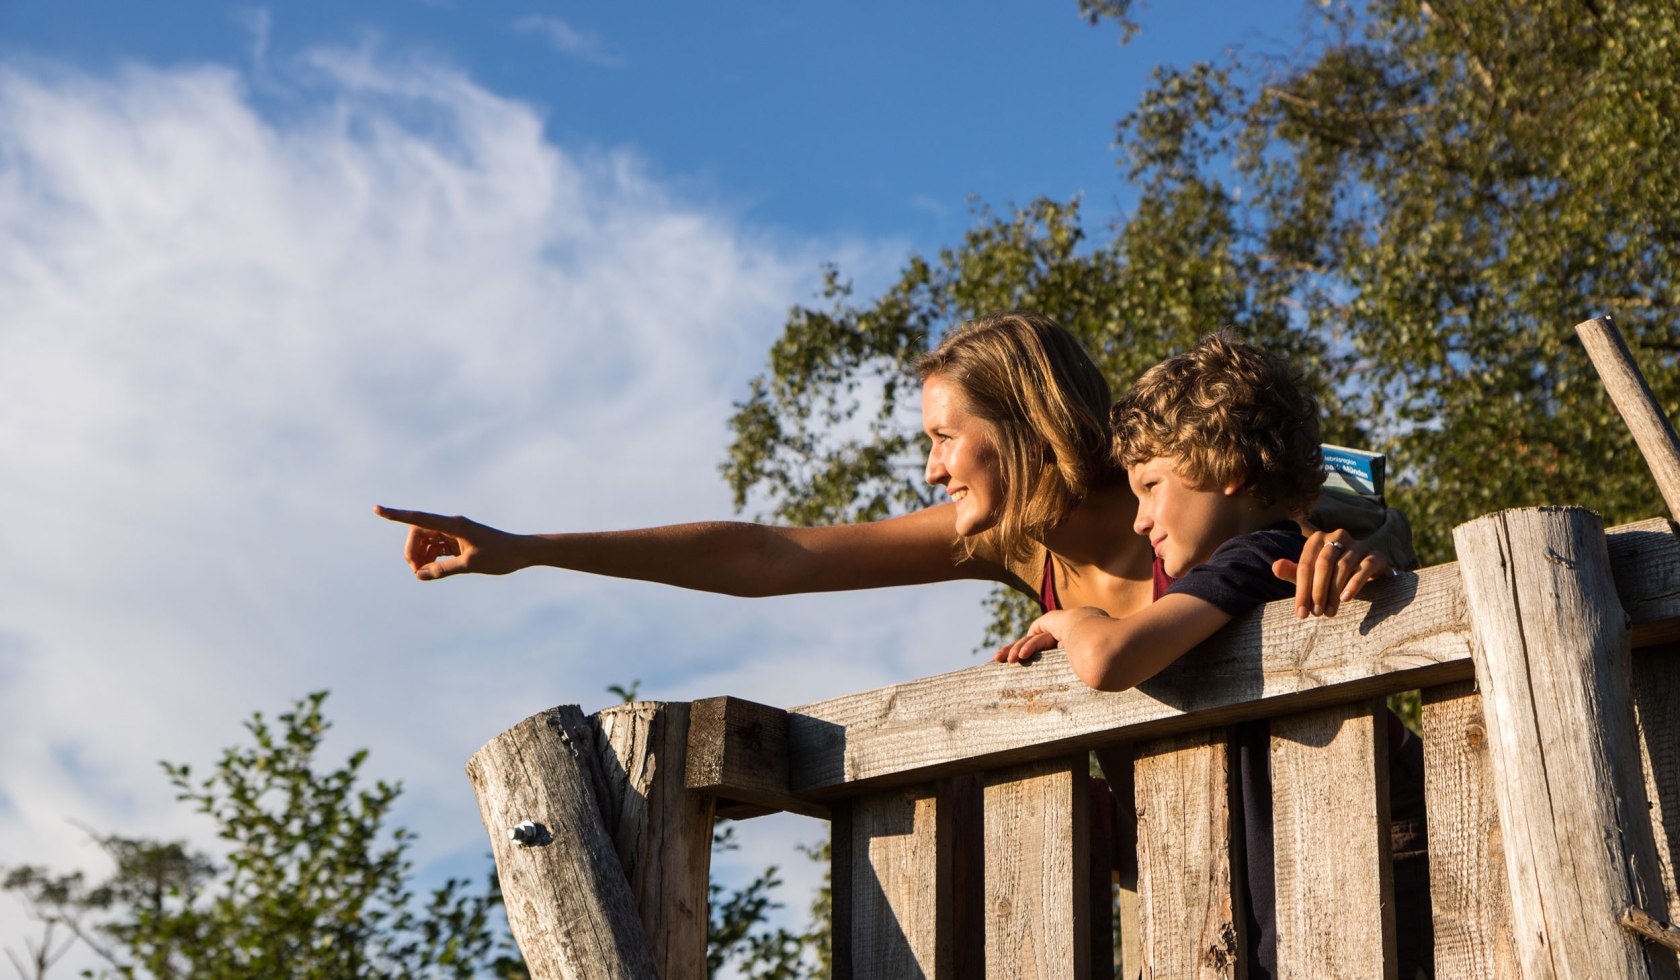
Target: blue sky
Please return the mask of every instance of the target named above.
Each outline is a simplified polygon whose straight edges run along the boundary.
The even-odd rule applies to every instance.
[[[310,690],[331,689],[332,757],[370,747],[368,772],[406,784],[399,820],[422,835],[414,853],[426,875],[481,873],[487,847],[461,764],[495,733],[554,703],[608,704],[607,685],[641,678],[646,697],[685,700],[724,693],[788,706],[972,665],[984,587],[966,585],[752,602],[540,570],[495,580],[413,583],[400,560],[401,532],[369,514],[374,502],[459,512],[517,530],[595,529],[728,516],[724,422],[793,305],[811,298],[824,262],[839,262],[866,295],[891,279],[907,254],[956,242],[973,195],[993,205],[1083,194],[1094,225],[1123,212],[1112,132],[1157,63],[1211,57],[1229,44],[1284,50],[1304,8],[1294,3],[1183,2],[1144,9],[1144,34],[1122,49],[1113,26],[1086,27],[1067,3],[735,5],[673,9],[537,3],[295,2],[281,6],[0,1],[0,455],[7,465],[0,604],[0,860],[102,870],[81,826],[213,843],[172,799],[157,760],[207,765],[254,709],[273,714]],[[789,848],[821,831],[797,818],[768,818],[742,827],[743,850],[719,863],[725,875],[780,861],[796,908],[816,872]],[[0,900],[0,945],[18,946],[28,929],[19,907]]]

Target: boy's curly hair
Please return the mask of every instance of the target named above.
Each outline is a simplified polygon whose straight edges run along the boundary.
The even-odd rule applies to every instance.
[[[1224,330],[1204,338],[1194,348],[1150,368],[1111,410],[1114,460],[1128,468],[1155,457],[1179,457],[1177,471],[1203,490],[1240,481],[1263,505],[1284,504],[1296,515],[1304,515],[1318,498],[1323,481],[1318,402],[1307,390],[1298,371],[1286,360],[1254,346],[1236,341]]]

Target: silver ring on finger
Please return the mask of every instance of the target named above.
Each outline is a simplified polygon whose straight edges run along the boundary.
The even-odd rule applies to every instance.
[[[1338,541],[1329,541],[1328,546],[1339,551],[1346,551],[1346,545]]]

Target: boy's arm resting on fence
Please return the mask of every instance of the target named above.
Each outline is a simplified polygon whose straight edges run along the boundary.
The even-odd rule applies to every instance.
[[[994,659],[1000,662],[1025,662],[1045,650],[1060,648],[1066,652],[1069,665],[1080,679],[1093,688],[1105,691],[1126,690],[1152,677],[1230,621],[1234,617],[1205,599],[1183,594],[1168,594],[1139,612],[1123,618],[1113,618],[1094,606],[1048,613],[1036,620],[1024,637],[1000,650]]]
[[[410,527],[404,555],[417,578],[427,581],[466,573],[503,574],[535,566],[546,566],[740,596],[757,596],[847,590],[972,578],[993,580],[1023,588],[1000,564],[978,556],[961,562],[955,555],[956,531],[952,504],[944,504],[900,517],[871,523],[814,528],[792,528],[737,522],[703,522],[633,530],[550,534],[513,534],[461,517],[379,507],[376,514]]]

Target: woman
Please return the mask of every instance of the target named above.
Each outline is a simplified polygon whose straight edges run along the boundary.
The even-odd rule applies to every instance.
[[[1153,600],[1154,582],[1149,542],[1132,531],[1137,503],[1120,468],[1110,460],[1110,388],[1077,340],[1047,316],[1006,312],[974,321],[952,332],[917,365],[923,381],[922,422],[930,441],[926,481],[946,488],[950,502],[880,522],[812,528],[777,527],[737,522],[706,522],[626,531],[530,535],[511,534],[461,518],[379,507],[378,515],[410,526],[405,555],[419,580],[431,580],[464,573],[503,574],[538,564],[743,596],[847,590],[965,579],[1001,581],[1049,608],[1095,606],[1116,617],[1134,613]],[[1299,565],[1276,570],[1296,582],[1296,615],[1331,614],[1368,581],[1388,575],[1391,559],[1359,542],[1347,527],[1364,519],[1363,532],[1383,531],[1383,547],[1398,558],[1410,555],[1404,522],[1399,516],[1326,514],[1323,507],[1314,517],[1340,530],[1310,534]]]

